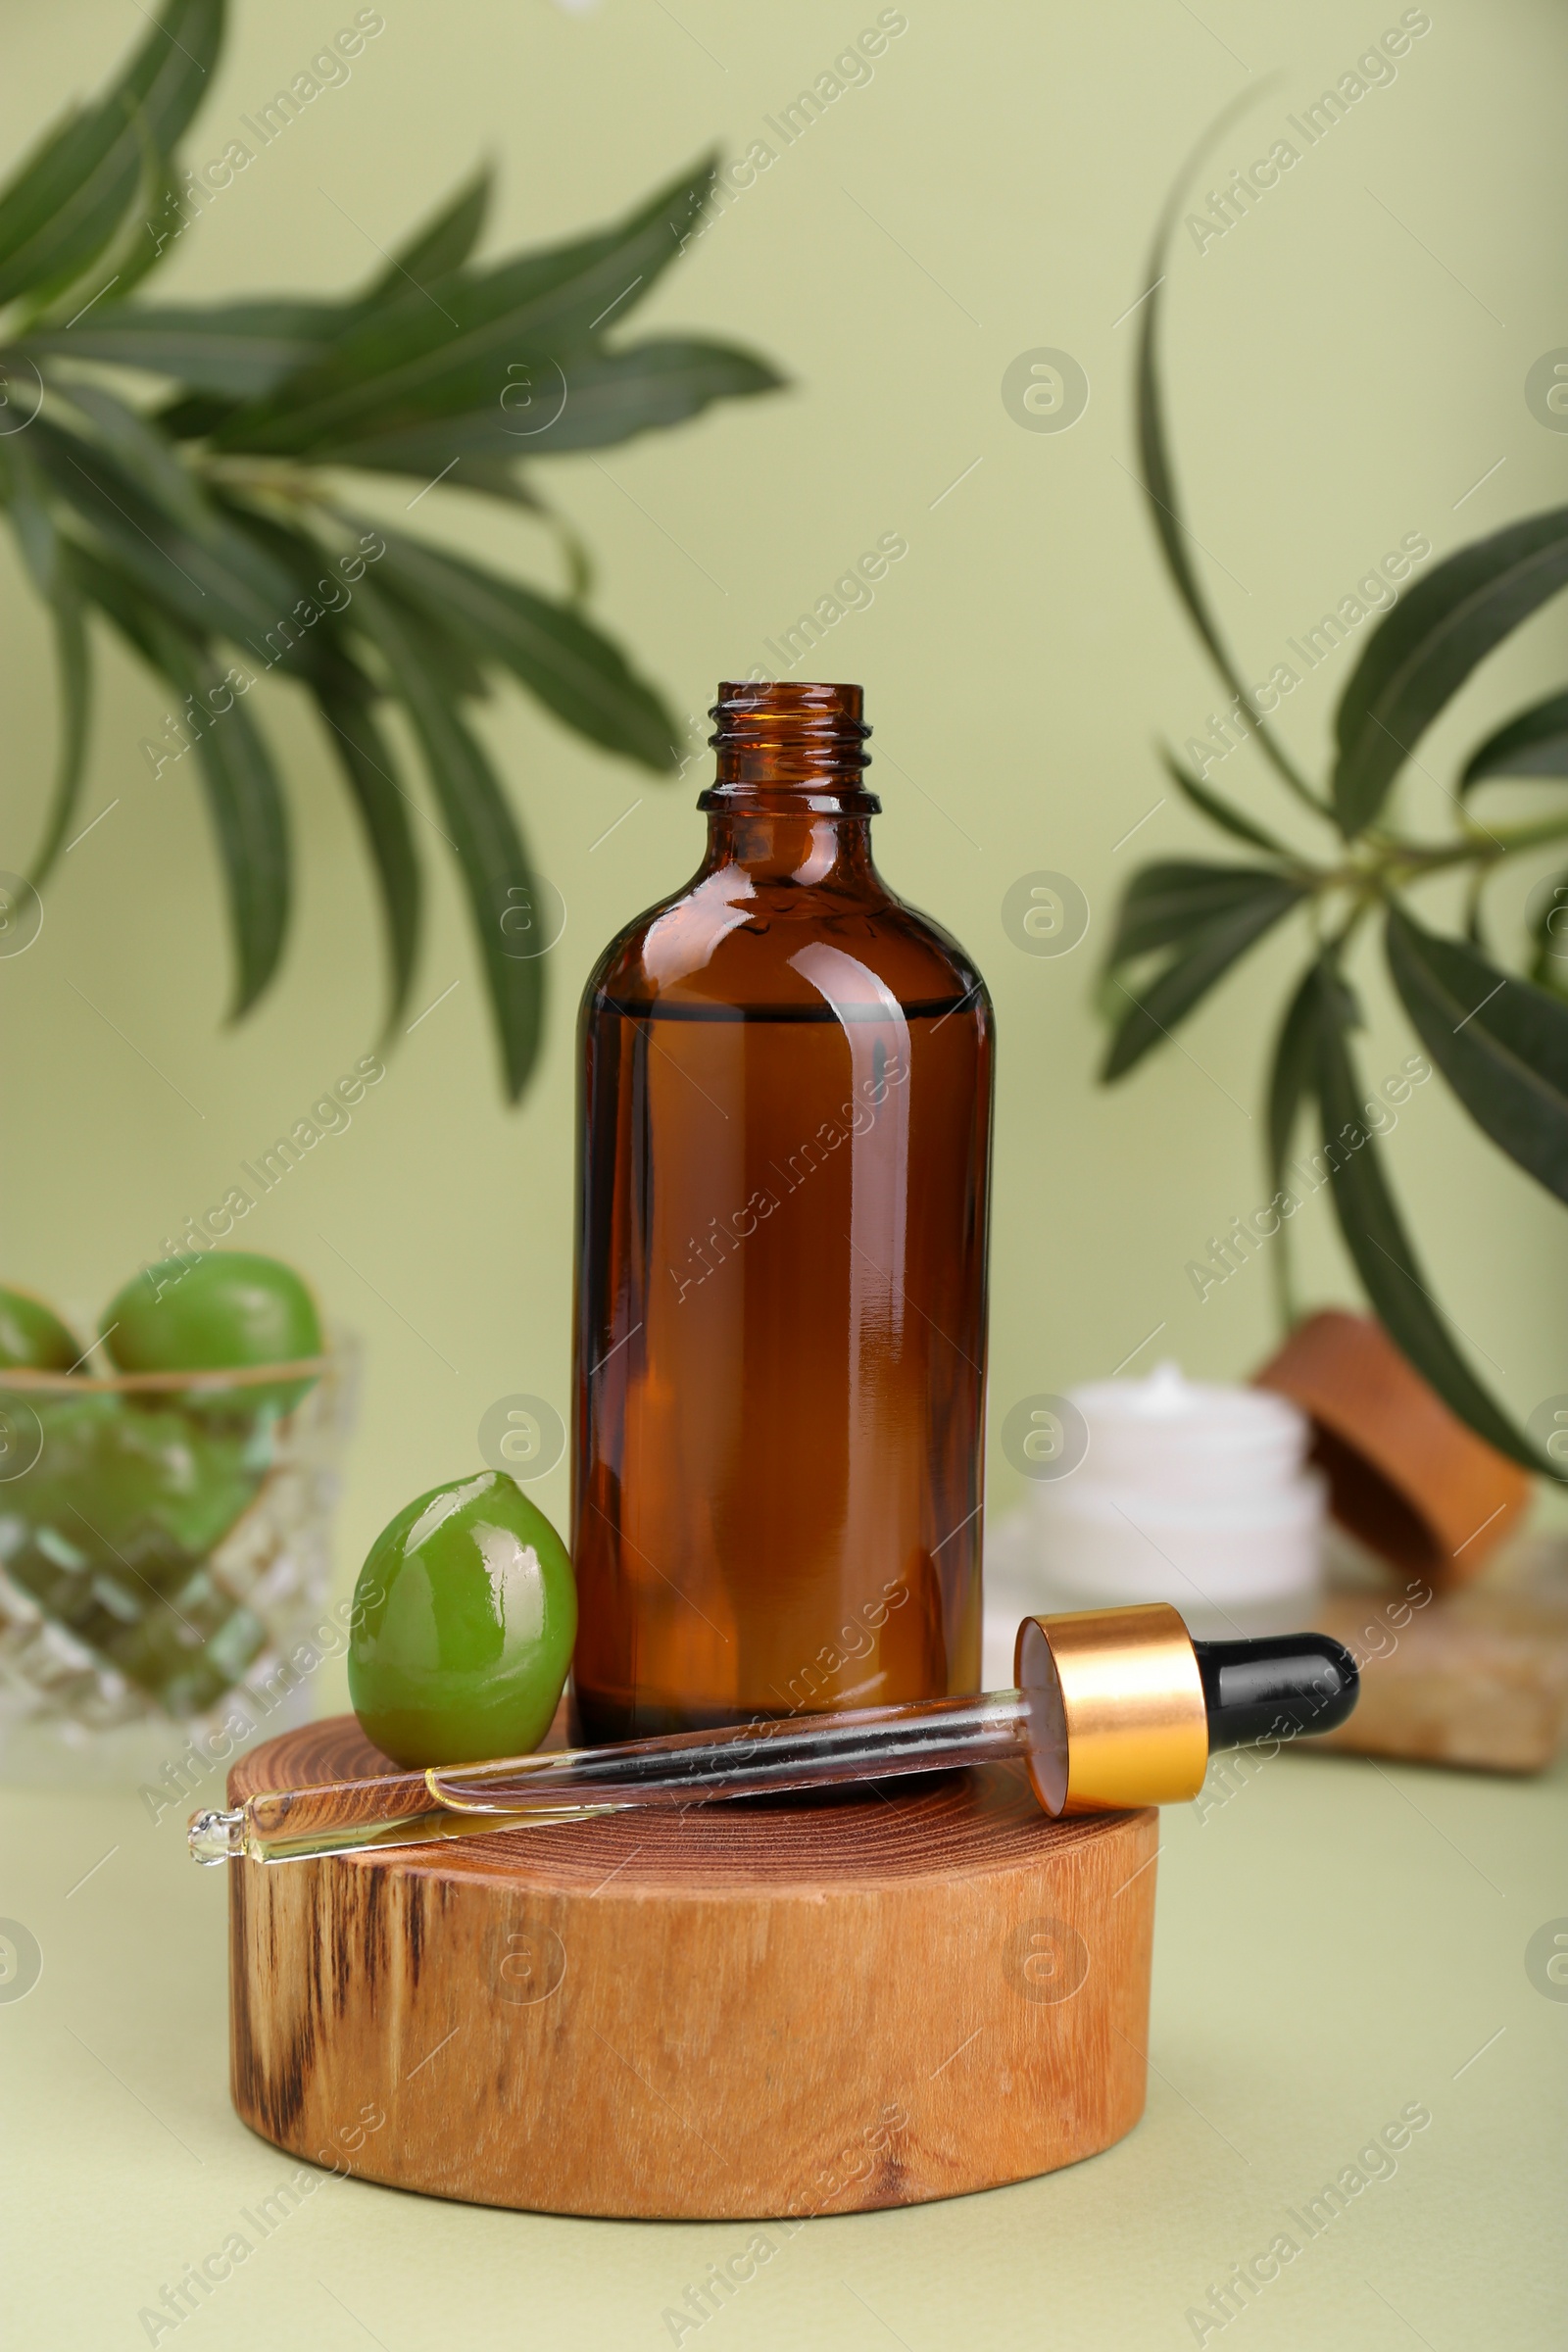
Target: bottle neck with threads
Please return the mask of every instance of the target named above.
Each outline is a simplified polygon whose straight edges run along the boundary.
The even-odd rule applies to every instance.
[[[710,714],[714,720],[715,781],[698,800],[710,819],[705,873],[739,864],[758,880],[873,891],[880,888],[871,862],[870,822],[881,803],[862,783],[870,756],[862,749],[871,729],[862,721],[862,690],[856,684],[724,682]]]

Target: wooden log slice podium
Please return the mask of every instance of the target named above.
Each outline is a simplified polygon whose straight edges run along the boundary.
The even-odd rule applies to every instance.
[[[1143,2109],[1158,1820],[1152,1810],[1049,1823],[1014,1765],[997,1765],[816,1802],[721,1803],[282,1865],[229,1864],[232,2097],[256,2132],[301,2157],[424,2193],[530,2210],[613,2217],[771,2219],[916,2204],[1034,2177],[1103,2149],[1132,2129]],[[287,1733],[241,1759],[229,1774],[229,1798],[386,1770],[350,1716]]]

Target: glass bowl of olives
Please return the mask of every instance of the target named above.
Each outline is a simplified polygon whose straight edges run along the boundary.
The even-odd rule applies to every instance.
[[[325,1338],[312,1294],[291,1267],[245,1251],[216,1251],[148,1267],[111,1300],[90,1348],[40,1298],[0,1287],[0,1770],[9,1780],[139,1780],[177,1801],[239,1747],[311,1713],[314,1668],[347,1649],[347,1627],[324,1609],[339,1460],[352,1416],[356,1349],[342,1337]]]

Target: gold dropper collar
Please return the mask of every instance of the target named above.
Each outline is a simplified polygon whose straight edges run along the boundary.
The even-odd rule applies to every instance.
[[[1018,1631],[1014,1681],[1030,1701],[1033,1729],[1029,1769],[1036,1795],[1052,1816],[1181,1801],[1195,1796],[1204,1780],[1209,1750],[1205,1697],[1194,1644],[1178,1612],[1164,1603],[1026,1618]]]

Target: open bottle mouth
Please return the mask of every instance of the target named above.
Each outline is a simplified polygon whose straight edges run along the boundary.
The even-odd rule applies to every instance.
[[[874,815],[881,805],[858,781],[871,760],[863,746],[872,729],[862,720],[862,688],[851,683],[723,681],[710,714],[716,723],[710,741],[718,758],[715,783],[698,802],[702,808],[722,808],[760,794],[777,793],[796,807],[815,789],[846,813]]]

